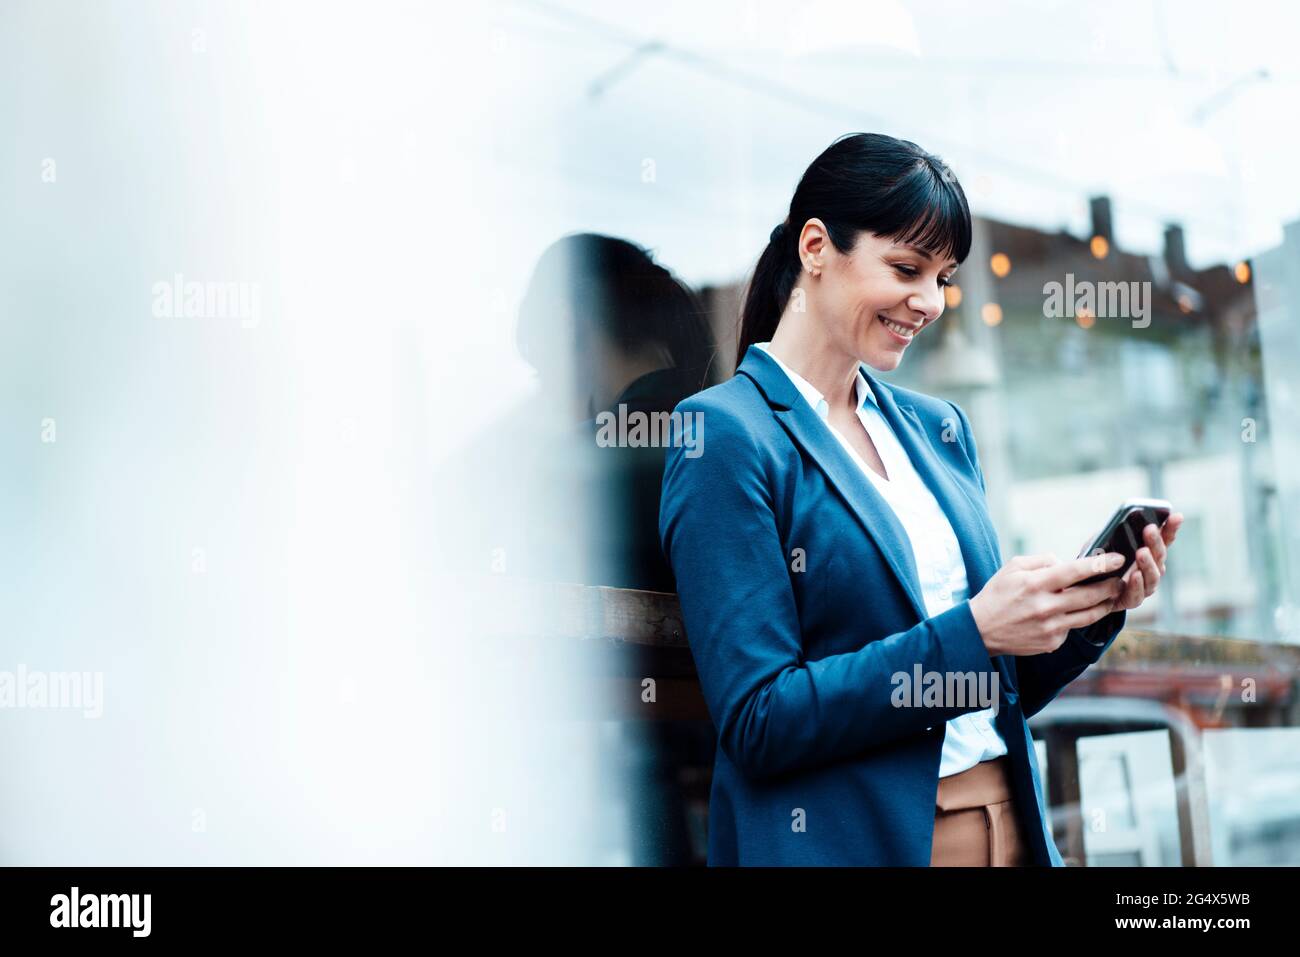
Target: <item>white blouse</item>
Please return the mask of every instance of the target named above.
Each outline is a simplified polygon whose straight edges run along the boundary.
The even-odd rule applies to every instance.
[[[829,408],[822,393],[773,355],[767,342],[755,344],[775,360],[893,510],[909,537],[928,616],[934,617],[968,597],[968,580],[960,547],[947,516],[919,474],[879,408],[878,400],[859,368],[856,381],[857,414],[875,446],[889,476],[888,481],[876,473],[828,421]],[[939,777],[945,777],[974,767],[977,763],[1007,754],[1007,745],[995,727],[993,708],[963,714],[946,722],[946,731],[941,755]]]

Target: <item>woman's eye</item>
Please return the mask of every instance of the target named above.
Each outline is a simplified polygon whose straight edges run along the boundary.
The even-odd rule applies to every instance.
[[[894,269],[907,278],[915,278],[920,275],[920,271],[916,267],[905,264],[892,264]],[[942,288],[952,285],[952,277],[941,277],[936,278],[938,286]]]

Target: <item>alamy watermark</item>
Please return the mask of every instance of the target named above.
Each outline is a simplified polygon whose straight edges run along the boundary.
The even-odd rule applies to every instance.
[[[152,287],[152,312],[155,318],[178,319],[237,319],[243,328],[256,328],[261,322],[261,284],[242,281],[205,281],[187,280],[178,272],[170,282],[164,281],[155,282]]]
[[[86,718],[101,718],[103,711],[103,672],[49,672],[30,670],[23,664],[18,664],[16,671],[0,671],[0,709],[64,709],[81,710]]]
[[[1042,287],[1045,298],[1043,312],[1045,318],[1076,318],[1082,315],[1102,319],[1110,318],[1131,319],[1133,328],[1146,328],[1151,322],[1152,282],[1094,282],[1086,280],[1076,281],[1073,273],[1066,273],[1065,282],[1050,281]]]
[[[617,405],[617,413],[608,410],[598,413],[595,420],[597,425],[596,442],[599,447],[666,447],[670,445],[683,447],[685,458],[697,458],[702,454],[704,437],[704,410],[692,412],[647,412],[639,410],[629,411],[625,402]]]
[[[149,937],[151,930],[151,894],[129,893],[84,893],[74,884],[69,892],[53,895],[50,900],[51,911],[49,921],[51,928],[118,928],[129,929],[135,938]]]
[[[999,673],[995,671],[965,672],[924,672],[918,662],[910,674],[902,670],[891,675],[891,683],[895,686],[890,698],[892,707],[963,708],[974,705],[982,709],[991,709],[996,716],[999,706]]]

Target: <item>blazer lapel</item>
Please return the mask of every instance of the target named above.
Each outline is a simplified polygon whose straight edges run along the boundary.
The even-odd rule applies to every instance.
[[[777,419],[800,446],[812,456],[877,545],[907,594],[919,619],[928,617],[921,592],[910,541],[892,509],[860,471],[825,424],[803,399],[795,386],[770,356],[751,346],[736,373],[750,377],[765,395]]]
[[[925,427],[913,405],[898,405],[890,388],[880,383],[863,364],[862,371],[877,396],[883,414],[908,454],[916,469],[928,486],[948,518],[960,545],[967,573],[969,595],[976,595],[998,569],[997,551],[991,537],[994,532],[982,518],[975,500],[957,484],[936,452],[930,437],[936,427],[943,428],[942,420]],[[1004,654],[990,658],[999,669],[1004,692],[1018,693],[1012,666]],[[1002,731],[1004,737],[1013,732],[1004,724]]]
[[[818,464],[877,545],[903,587],[920,619],[928,618],[909,537],[895,513],[869,480],[864,481],[859,469],[775,361],[762,350],[750,346],[737,372],[751,378],[766,397],[775,417]],[[930,434],[941,422],[927,428],[912,405],[897,403],[891,389],[873,376],[865,364],[860,366],[875,394],[883,414],[920,475],[946,515],[960,544],[971,596],[977,593],[999,568],[989,531],[970,495],[960,488],[934,449]]]
[[[948,519],[960,544],[966,568],[970,595],[976,594],[997,570],[996,553],[989,536],[989,531],[969,494],[962,490],[936,452],[932,443],[931,433],[943,427],[942,419],[926,428],[912,405],[901,405],[896,402],[891,389],[873,376],[863,364],[862,371],[876,394],[882,413],[903,446],[917,471],[935,497]]]

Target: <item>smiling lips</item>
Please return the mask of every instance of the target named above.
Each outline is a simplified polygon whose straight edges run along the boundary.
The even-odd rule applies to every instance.
[[[887,328],[901,338],[909,340],[914,336],[919,327],[907,326],[893,321],[882,315],[878,315],[877,319]]]

